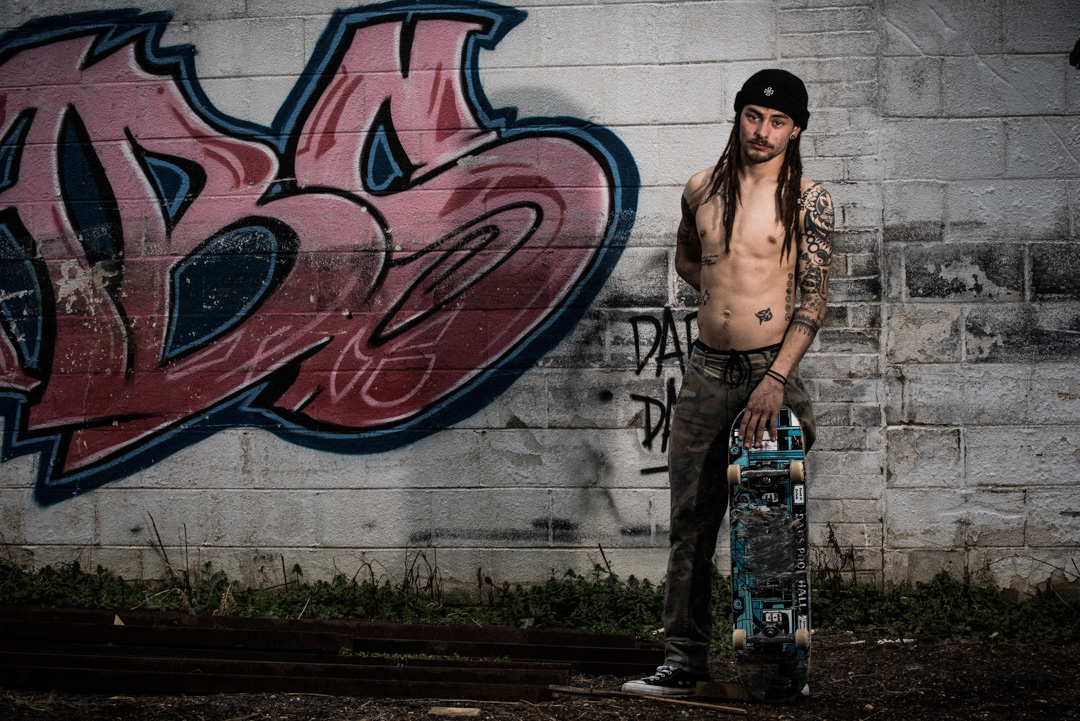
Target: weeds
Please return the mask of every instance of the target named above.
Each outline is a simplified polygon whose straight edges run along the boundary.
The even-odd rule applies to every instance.
[[[1050,589],[1025,600],[1015,600],[998,590],[975,585],[968,580],[957,580],[942,572],[928,582],[912,585],[904,584],[887,591],[873,586],[852,584],[840,587],[831,593],[815,594],[813,610],[816,624],[827,623],[830,627],[844,630],[877,629],[893,634],[909,636],[946,636],[969,635],[1024,641],[1067,643],[1080,640],[1080,613]]]
[[[42,606],[65,606],[85,608],[100,607],[115,607],[130,608],[145,601],[144,595],[139,589],[100,567],[93,573],[83,572],[77,562],[60,568],[45,567],[35,573],[28,573],[7,564],[0,565],[0,603]]]
[[[501,623],[529,627],[577,629],[616,633],[630,633],[642,638],[652,638],[662,624],[663,604],[663,587],[631,577],[624,581],[606,568],[597,565],[589,575],[580,575],[570,570],[559,576],[553,573],[542,586],[509,588],[508,584],[498,589],[485,578],[489,591],[487,602],[489,609]]]
[[[663,587],[631,577],[625,581],[599,565],[585,576],[569,571],[559,577],[553,574],[544,585],[533,587],[498,586],[481,574],[481,601],[475,604],[446,601],[441,594],[438,571],[421,550],[410,558],[404,582],[393,583],[367,562],[350,578],[340,573],[330,581],[301,582],[302,572],[294,568],[295,580],[274,588],[239,588],[221,571],[216,571],[206,562],[200,573],[174,572],[159,582],[126,581],[103,569],[88,574],[76,563],[60,568],[47,567],[33,574],[8,565],[0,565],[0,604],[23,604],[49,606],[135,608],[241,616],[346,618],[424,623],[457,623],[588,630],[630,634],[652,639],[662,622]]]
[[[664,587],[632,576],[623,580],[607,567],[598,565],[589,574],[553,573],[542,586],[526,587],[497,584],[478,571],[478,599],[474,602],[448,601],[441,593],[437,568],[424,552],[412,552],[404,581],[394,582],[366,563],[351,577],[340,574],[330,581],[306,582],[296,566],[286,585],[269,588],[241,588],[208,563],[197,573],[173,571],[165,580],[128,582],[101,568],[89,574],[75,564],[58,568],[47,567],[33,573],[0,563],[0,604],[81,607],[142,608],[241,616],[335,618],[575,629],[627,634],[654,640],[662,637]],[[1080,613],[1051,589],[1026,600],[1016,600],[994,589],[977,586],[941,573],[930,582],[887,589],[843,581],[837,574],[813,591],[814,629],[865,631],[904,636],[958,636],[1066,643],[1080,641]],[[731,593],[729,579],[717,574],[713,585],[714,633],[713,653],[730,654],[730,634],[726,632]]]
[[[813,554],[811,588],[830,594],[839,593],[845,586],[857,584],[855,552],[853,546],[845,549],[840,546],[831,523],[826,523],[826,540],[824,545],[812,549]],[[846,574],[850,573],[851,580],[847,581]]]

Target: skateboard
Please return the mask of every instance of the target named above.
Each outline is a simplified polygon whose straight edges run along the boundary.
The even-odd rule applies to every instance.
[[[776,438],[765,437],[760,448],[749,448],[739,436],[742,413],[734,422],[729,439],[729,463],[727,474],[730,491],[731,565],[734,653],[739,680],[752,697],[765,701],[786,701],[798,695],[807,684],[810,653],[810,596],[803,438],[799,418],[784,406],[776,418]]]

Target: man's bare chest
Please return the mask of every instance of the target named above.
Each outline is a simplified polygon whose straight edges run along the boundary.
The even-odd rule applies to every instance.
[[[778,215],[774,196],[766,198],[752,196],[736,207],[729,243],[723,220],[723,203],[717,196],[699,206],[696,216],[702,249],[703,267],[723,261],[723,256],[777,259],[783,245],[785,230]]]

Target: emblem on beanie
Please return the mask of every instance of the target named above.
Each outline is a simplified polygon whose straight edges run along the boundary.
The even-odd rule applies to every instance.
[[[737,115],[741,112],[743,107],[750,103],[759,104],[780,111],[790,116],[797,126],[805,129],[809,117],[807,92],[804,84],[798,77],[786,71],[778,69],[767,69],[758,72],[751,76],[735,96],[734,108]]]

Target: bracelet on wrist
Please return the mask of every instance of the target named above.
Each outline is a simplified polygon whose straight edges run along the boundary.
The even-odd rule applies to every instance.
[[[779,382],[782,386],[786,386],[787,378],[778,372],[770,368],[766,370],[765,375]]]

